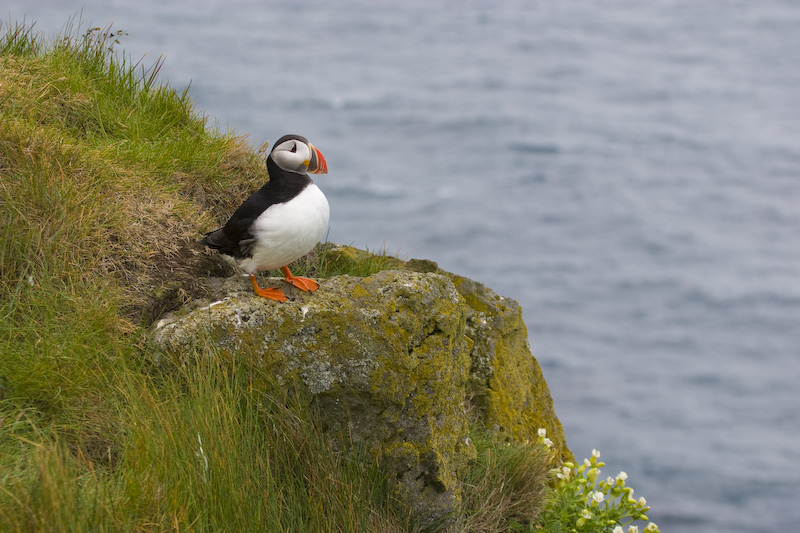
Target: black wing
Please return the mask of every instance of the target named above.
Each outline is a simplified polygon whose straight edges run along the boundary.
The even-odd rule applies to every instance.
[[[238,259],[250,257],[255,237],[250,231],[253,224],[258,217],[272,205],[284,202],[299,194],[312,180],[306,175],[296,175],[289,179],[275,179],[268,182],[261,188],[250,196],[234,213],[229,220],[223,227],[209,233],[201,240],[202,244],[218,250],[222,253]]]

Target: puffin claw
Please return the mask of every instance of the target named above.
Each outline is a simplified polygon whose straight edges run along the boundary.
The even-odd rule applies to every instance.
[[[319,284],[315,281],[311,279],[292,275],[287,266],[281,268],[285,276],[285,281],[302,290],[313,293],[315,291],[319,288]]]
[[[261,288],[255,292],[259,296],[270,299],[276,301],[280,303],[287,301],[287,297],[280,289],[274,288]]]
[[[258,286],[255,274],[250,275],[250,279],[253,286],[255,292],[258,296],[266,298],[282,303],[288,299],[284,293],[280,289],[274,288],[261,288]]]
[[[287,279],[286,281],[291,284],[300,289],[309,292],[314,292],[319,288],[319,284],[315,281],[307,278],[299,277],[294,277],[291,279]]]

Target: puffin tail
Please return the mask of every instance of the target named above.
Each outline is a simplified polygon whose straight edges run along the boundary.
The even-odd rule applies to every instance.
[[[232,243],[225,233],[223,231],[223,227],[214,231],[207,233],[199,243],[214,249],[226,249],[231,247]]]

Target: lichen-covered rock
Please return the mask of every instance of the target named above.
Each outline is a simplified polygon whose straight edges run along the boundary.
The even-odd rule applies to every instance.
[[[472,343],[469,389],[483,425],[494,430],[500,435],[517,442],[537,439],[538,428],[545,428],[554,448],[562,460],[575,460],[567,446],[562,425],[555,413],[552,398],[538,362],[531,353],[527,330],[522,317],[522,309],[515,300],[497,295],[493,290],[478,282],[455,274],[440,270],[435,262],[428,260],[412,259],[401,263],[401,268],[419,272],[442,274],[449,277],[467,305],[465,334]],[[330,260],[336,262],[365,262],[371,253],[347,246],[336,246],[326,251]]]
[[[339,276],[321,281],[320,289],[311,296],[274,279],[291,298],[283,305],[254,296],[247,280],[235,276],[214,289],[221,299],[192,310],[189,306],[156,326],[153,339],[163,357],[186,359],[201,343],[210,342],[225,356],[245,359],[288,386],[305,387],[320,410],[325,429],[336,435],[343,434],[370,450],[390,474],[395,495],[409,506],[421,523],[433,523],[458,510],[461,497],[459,479],[476,454],[469,438],[469,423],[477,421],[501,437],[514,441],[536,440],[538,428],[545,428],[558,458],[573,460],[539,365],[531,352],[519,304],[472,280],[439,270],[435,262],[423,260],[399,261],[392,258],[391,269],[363,278]],[[327,247],[326,260],[345,271],[360,264],[376,263],[376,256],[353,247]]]
[[[522,309],[516,301],[500,296],[484,285],[469,279],[447,273],[468,305],[466,334],[473,342],[471,356],[470,387],[474,395],[474,401],[482,411],[484,424],[510,439],[516,441],[537,440],[539,428],[544,428],[563,460],[575,460],[567,447],[562,426],[555,412],[551,395],[538,363],[531,353],[527,330],[522,317]]]
[[[181,317],[160,321],[152,338],[164,357],[183,358],[198,344],[212,340],[226,356],[246,358],[282,382],[302,386],[312,394],[328,430],[347,435],[373,452],[393,475],[393,489],[423,523],[433,522],[456,510],[460,503],[459,479],[475,452],[468,438],[466,395],[472,345],[465,333],[467,307],[449,279],[443,275],[400,271],[385,271],[366,278],[341,276],[322,281],[320,289],[312,295],[292,291],[293,299],[281,305],[245,292],[233,292],[225,299],[197,309]]]

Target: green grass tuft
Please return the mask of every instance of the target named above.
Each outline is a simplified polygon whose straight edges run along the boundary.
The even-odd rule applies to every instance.
[[[358,277],[367,277],[381,271],[402,267],[402,261],[395,257],[388,254],[385,249],[371,252],[367,249],[361,250],[347,246],[341,246],[325,243],[319,247],[317,253],[320,277],[332,277],[340,275],[350,275]]]
[[[471,434],[478,452],[478,459],[464,479],[462,513],[452,528],[457,531],[468,531],[473,533],[521,530],[534,523],[544,504],[552,461],[545,447],[539,444],[512,444],[496,441],[486,430],[473,430]]]
[[[222,364],[207,356],[196,366],[155,377],[127,368],[117,368],[109,382],[118,386],[118,415],[123,421],[116,445],[105,465],[87,455],[83,448],[70,446],[59,439],[57,432],[42,429],[36,421],[26,419],[23,412],[7,425],[2,449],[21,457],[14,472],[0,483],[0,517],[7,530],[42,530],[111,531],[184,528],[196,530],[261,531],[374,531],[373,526],[406,530],[405,525],[385,510],[391,509],[384,475],[375,465],[339,451],[321,431],[309,408],[288,397],[279,387],[254,386],[251,369]]]

